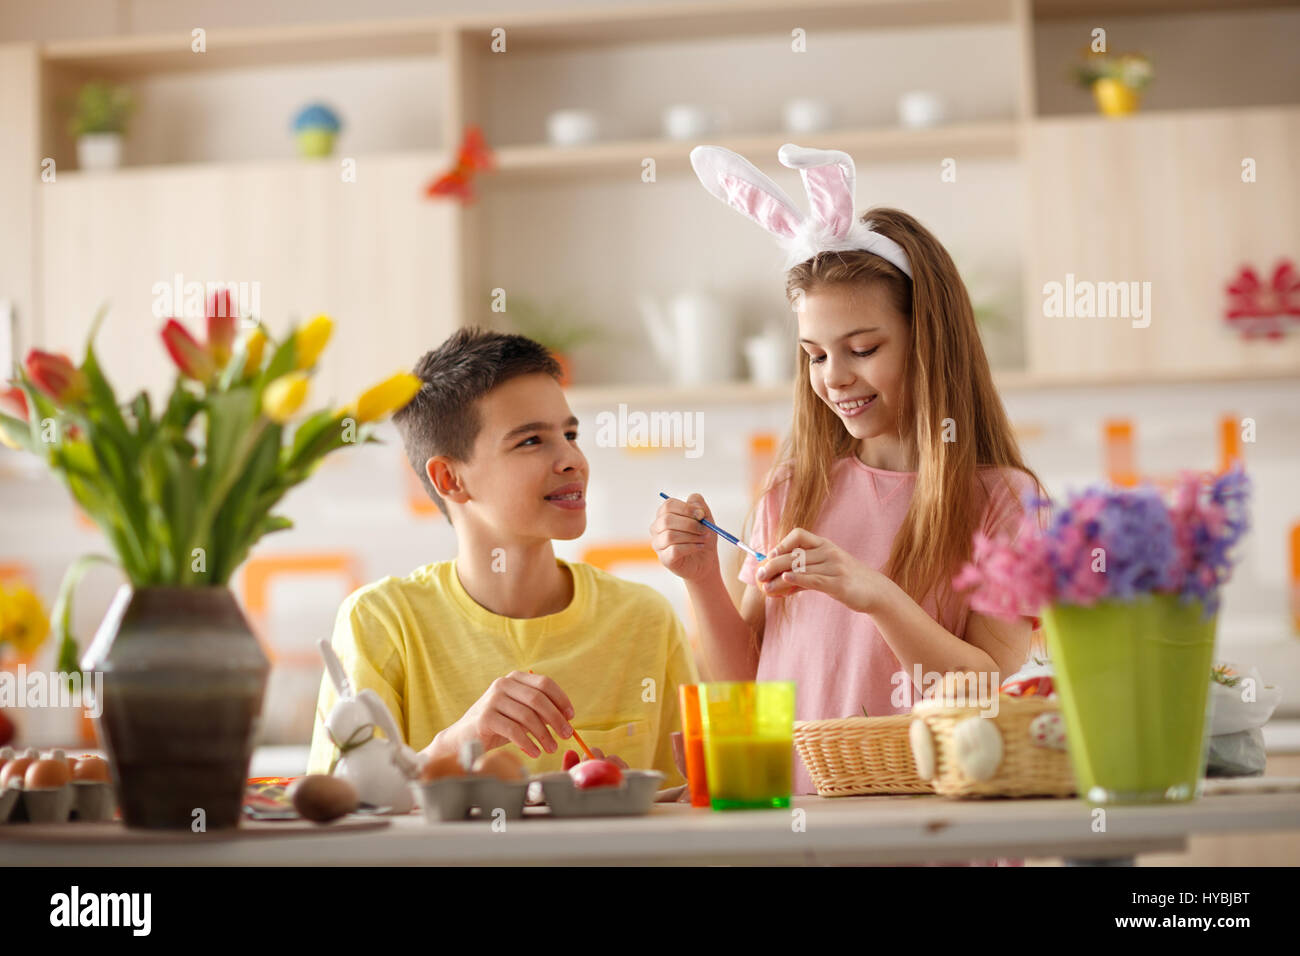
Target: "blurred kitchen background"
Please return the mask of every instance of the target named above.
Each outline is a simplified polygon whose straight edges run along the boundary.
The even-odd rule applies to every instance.
[[[1255,482],[1255,525],[1222,606],[1219,657],[1258,668],[1284,694],[1269,746],[1300,749],[1281,735],[1300,712],[1300,278],[1289,266],[1300,257],[1300,3],[1194,0],[905,0],[773,2],[534,2],[62,0],[0,0],[0,362],[6,370],[32,346],[78,355],[97,307],[112,304],[96,344],[118,393],[167,388],[172,369],[158,337],[160,287],[193,282],[237,282],[273,331],[323,311],[338,322],[312,400],[345,400],[469,323],[530,332],[564,352],[592,476],[586,537],[556,546],[561,557],[589,560],[664,591],[694,631],[683,588],[658,565],[647,543],[659,491],[705,494],[723,527],[740,528],[789,422],[794,340],[776,245],[704,192],[686,162],[690,147],[705,142],[736,148],[804,203],[798,176],[775,160],[782,142],[848,150],[858,163],[858,206],[899,205],[933,229],[960,264],[1025,455],[1054,495],[1103,479],[1129,484],[1244,461]],[[297,528],[265,539],[233,584],[274,663],[262,743],[306,747],[322,668],[312,644],[331,631],[338,602],[360,584],[454,556],[451,531],[416,483],[390,429],[388,443],[334,456],[285,505]],[[58,482],[25,456],[0,447],[0,576],[29,581],[49,606],[70,560],[107,547]],[[1045,316],[1043,286],[1070,281],[1150,283],[1151,321]],[[642,412],[699,416],[698,447],[598,447],[597,415]],[[78,144],[69,131],[70,101],[92,80],[126,88],[135,104],[118,145]],[[473,176],[474,202],[424,196],[425,186],[453,165],[466,127],[480,126],[500,168]],[[93,743],[78,711],[10,709],[24,743]],[[74,629],[87,641],[120,581],[97,570],[83,584]],[[1089,89],[1074,77],[1101,29],[1114,72]],[[4,667],[52,668],[51,641],[25,660],[9,652]]]

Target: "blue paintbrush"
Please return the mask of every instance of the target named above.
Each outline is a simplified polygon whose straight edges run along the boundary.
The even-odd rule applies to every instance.
[[[766,556],[756,551],[728,532],[722,529],[707,519],[697,519],[706,527],[721,537],[749,554],[759,561],[765,560]],[[660,491],[660,497],[669,501],[669,496]]]

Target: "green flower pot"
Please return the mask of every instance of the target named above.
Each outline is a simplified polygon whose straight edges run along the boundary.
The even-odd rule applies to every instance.
[[[1049,654],[1053,661],[1072,762],[1081,796],[1095,804],[1188,801],[1198,797],[1205,764],[1208,695],[1218,617],[1205,617],[1201,602],[1182,603],[1176,595],[1146,595],[1132,602],[1103,601],[1091,607],[1057,604],[1046,609],[1044,619]]]

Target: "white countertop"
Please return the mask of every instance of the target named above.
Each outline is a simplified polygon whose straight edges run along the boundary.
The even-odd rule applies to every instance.
[[[127,831],[118,824],[11,825],[0,827],[0,863],[7,865],[452,865],[677,864],[892,864],[1014,857],[1110,858],[1183,850],[1191,833],[1300,830],[1300,791],[1259,792],[1264,786],[1300,786],[1300,779],[1217,784],[1247,792],[1205,796],[1193,803],[1106,809],[1104,832],[1096,829],[1093,808],[1075,799],[1005,800],[954,800],[935,796],[797,797],[787,810],[717,812],[678,804],[658,804],[644,817],[557,820],[542,811],[497,830],[486,820],[428,824],[420,813],[382,819],[379,828],[362,830],[330,825],[277,833],[271,821],[213,833]],[[79,827],[100,829],[94,836]]]

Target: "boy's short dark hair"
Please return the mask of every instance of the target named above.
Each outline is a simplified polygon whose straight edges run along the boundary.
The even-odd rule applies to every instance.
[[[393,416],[411,465],[435,504],[449,517],[445,504],[432,486],[424,466],[429,458],[441,455],[459,461],[469,461],[482,424],[477,401],[499,385],[524,374],[545,373],[560,381],[561,369],[553,355],[541,344],[524,336],[471,327],[458,330],[435,349],[424,354],[412,371],[424,383],[412,401]]]

